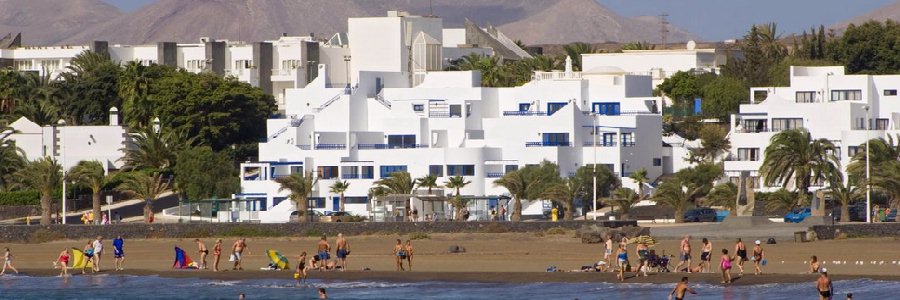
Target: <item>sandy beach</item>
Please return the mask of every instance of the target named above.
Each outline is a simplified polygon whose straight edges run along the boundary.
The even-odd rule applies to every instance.
[[[351,253],[347,272],[310,272],[310,278],[332,280],[445,281],[510,282],[612,282],[616,280],[612,273],[546,273],[546,267],[553,265],[562,270],[575,270],[602,258],[602,244],[584,244],[574,237],[574,231],[558,235],[537,235],[533,233],[508,233],[430,234],[430,238],[413,241],[415,252],[412,272],[396,272],[391,249],[397,238],[407,240],[408,236],[390,235],[348,236]],[[836,279],[867,278],[900,281],[900,244],[894,238],[871,238],[798,243],[782,241],[774,245],[764,245],[769,262],[760,276],[752,275],[752,269],[744,277],[736,279],[734,284],[813,282],[816,275],[803,274],[807,269],[805,262],[812,255],[817,255]],[[160,239],[130,240],[125,238],[126,272],[112,272],[112,237],[106,237],[104,243],[106,253],[103,258],[101,274],[159,275],[169,277],[190,277],[222,279],[277,278],[291,278],[292,271],[263,271],[258,269],[269,262],[263,250],[275,249],[284,254],[293,266],[300,252],[313,253],[318,239],[313,237],[279,238],[248,238],[249,253],[245,253],[244,271],[231,271],[227,256],[234,238],[223,238],[225,247],[220,268],[227,271],[215,273],[210,270],[171,270],[175,246],[183,247],[196,261],[196,246],[192,239]],[[51,265],[61,250],[68,247],[82,247],[87,241],[73,241],[69,240],[35,244],[0,244],[0,247],[10,247],[15,257],[15,266],[25,274],[40,275],[56,275]],[[646,283],[664,283],[676,281],[682,274],[651,274],[651,277],[629,278],[627,282]],[[659,253],[676,254],[678,240],[663,240],[653,248]],[[717,273],[691,274],[692,280],[713,283],[720,281]],[[721,253],[721,248],[734,249],[734,240],[713,240],[714,253]],[[451,254],[446,250],[453,245],[465,247],[466,253]],[[696,237],[691,241],[695,251],[694,258],[699,257],[700,237]],[[215,239],[206,238],[207,247],[211,249]],[[633,245],[628,252],[636,265]],[[750,249],[753,241],[745,241]],[[856,265],[856,261],[863,261],[865,265]],[[373,270],[363,272],[363,267]]]

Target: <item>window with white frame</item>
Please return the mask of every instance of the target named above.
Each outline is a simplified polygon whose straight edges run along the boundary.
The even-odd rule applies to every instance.
[[[778,132],[791,129],[802,128],[803,126],[803,118],[772,118],[772,128],[773,132]]]
[[[253,67],[253,61],[251,60],[236,60],[234,64],[234,69],[249,69]]]
[[[796,103],[811,103],[815,102],[816,95],[816,91],[799,91],[797,92],[796,93]]]
[[[18,60],[14,62],[14,65],[16,69],[21,71],[26,70],[32,70],[32,68],[33,64],[31,60]]]
[[[862,94],[861,90],[832,90],[831,93],[832,101],[858,100],[862,100]]]
[[[758,148],[738,148],[738,160],[741,161],[758,161],[759,159],[760,149]]]
[[[301,65],[301,61],[299,60],[283,60],[281,64],[281,68],[287,70],[298,69]]]
[[[188,60],[186,63],[186,69],[205,69],[206,65],[206,60]]]

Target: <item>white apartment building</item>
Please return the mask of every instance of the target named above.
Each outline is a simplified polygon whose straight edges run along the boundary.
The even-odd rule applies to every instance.
[[[350,185],[345,194],[347,211],[376,219],[395,214],[404,207],[374,205],[367,195],[375,181],[397,171],[407,171],[415,178],[434,173],[442,185],[450,176],[461,175],[471,182],[460,193],[485,198],[486,202],[470,208],[475,212],[487,210],[489,206],[506,203],[497,200],[509,192],[492,182],[510,171],[547,160],[559,164],[561,176],[573,175],[579,167],[596,163],[624,176],[640,168],[647,169],[651,178],[661,175],[663,165],[659,99],[652,96],[651,77],[646,75],[631,75],[618,68],[598,67],[582,72],[564,71],[535,73],[532,81],[522,86],[507,88],[482,88],[479,72],[446,72],[438,70],[440,46],[440,18],[389,16],[384,18],[359,18],[350,20],[350,51],[353,58],[352,88],[339,87],[328,81],[329,66],[319,65],[319,75],[306,87],[286,90],[285,118],[268,119],[267,141],[259,144],[259,161],[241,164],[241,193],[236,208],[242,211],[239,221],[286,222],[296,207],[273,179],[299,172],[311,172],[319,179],[309,200],[312,208],[331,211],[338,209],[339,195],[328,192],[335,181],[346,180]],[[444,218],[449,217],[450,207],[415,201],[411,204],[423,215],[438,213]],[[540,215],[545,208],[544,201],[525,202],[525,215]],[[364,40],[358,31],[367,32],[378,29],[385,38]],[[412,51],[407,47],[408,37],[414,37]]]
[[[790,87],[761,87],[751,88],[751,104],[740,104],[740,112],[731,116],[731,151],[729,159],[725,163],[725,173],[728,179],[736,183],[741,175],[749,178],[761,190],[772,190],[778,187],[765,187],[760,181],[758,171],[764,159],[764,152],[772,136],[783,130],[802,127],[808,129],[814,139],[824,138],[833,142],[839,149],[837,155],[844,170],[866,140],[900,133],[900,75],[846,75],[843,66],[813,67],[801,67],[795,66],[790,68]]]

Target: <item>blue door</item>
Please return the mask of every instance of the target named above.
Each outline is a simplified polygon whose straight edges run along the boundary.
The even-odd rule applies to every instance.
[[[335,196],[334,198],[333,196],[333,202],[332,211],[339,211],[340,209],[340,198],[339,196]]]

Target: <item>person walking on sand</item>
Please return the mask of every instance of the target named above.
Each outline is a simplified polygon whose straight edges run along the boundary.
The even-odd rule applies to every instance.
[[[826,268],[822,268],[821,272],[816,284],[817,290],[819,294],[819,300],[831,300],[834,294],[833,291],[833,285],[831,279],[828,277]]]
[[[218,272],[219,270],[218,265],[219,267],[220,258],[222,251],[222,241],[221,239],[217,239],[214,245],[213,253],[214,259],[214,272]]]
[[[691,250],[690,241],[691,235],[687,235],[681,240],[680,249],[680,260],[679,264],[675,268],[676,272],[680,272],[682,270],[682,266],[685,266],[686,272],[690,272],[691,262]]]
[[[696,295],[696,291],[688,287],[688,277],[682,277],[682,279],[670,293],[668,297],[669,300],[672,300],[673,296],[675,300],[683,300],[688,292],[689,293]]]
[[[60,269],[60,273],[59,277],[63,277],[68,276],[67,271],[67,267],[70,257],[68,248],[65,248],[59,255],[57,261],[54,262],[54,267]]]
[[[307,257],[307,252],[303,251],[298,258],[298,263],[295,272],[295,278],[298,282],[298,285],[306,284],[307,277],[308,277],[306,261]]]
[[[641,242],[636,247],[636,252],[639,259],[639,266],[636,272],[636,277],[639,277],[642,272],[644,277],[647,277],[647,269],[649,269],[649,264],[648,260],[649,252],[649,247],[645,243]]]
[[[329,253],[331,249],[329,244],[327,241],[327,236],[323,234],[321,238],[317,245],[317,255],[320,261],[322,261],[321,266],[327,266],[330,255]]]
[[[722,254],[720,262],[720,266],[722,274],[722,282],[720,283],[726,284],[731,283],[732,279],[730,274],[730,270],[732,267],[732,262],[735,258],[728,255],[728,249],[722,249]]]
[[[83,253],[86,258],[91,265],[92,271],[92,273],[95,272],[93,267],[94,263],[94,250],[92,241],[89,240],[83,250]],[[82,274],[85,274],[84,267],[82,267]]]
[[[123,249],[124,243],[123,238],[119,234],[113,241],[114,253],[115,263],[115,267],[116,271],[124,271],[124,261],[125,257]]]
[[[756,239],[755,244],[753,251],[754,263],[755,271],[755,275],[760,275],[761,273],[761,267],[762,263],[765,258],[765,255],[762,247],[761,246],[761,241]]]
[[[624,273],[626,268],[628,264],[628,260],[627,251],[624,245],[620,245],[616,255],[617,256],[617,260],[618,272],[617,277],[620,281],[624,281]]]
[[[242,252],[248,248],[246,243],[246,239],[244,237],[240,237],[233,245],[232,253],[234,260],[234,265],[232,270],[243,270],[242,265],[242,261],[243,257]]]
[[[94,253],[94,262],[93,266],[96,272],[100,272],[101,270],[101,260],[103,251],[102,236],[97,236],[93,243]]]
[[[198,253],[200,257],[200,262],[199,269],[208,269],[207,262],[207,257],[209,253],[209,252],[204,242],[199,239],[195,239],[195,243],[197,243],[198,249]]]
[[[407,240],[404,249],[406,252],[407,267],[408,271],[412,271],[412,267],[413,253],[414,252],[413,247],[410,240]]]
[[[604,254],[604,258],[603,258],[606,263],[607,266],[613,266],[612,262],[613,243],[611,234],[607,234],[606,237]]]
[[[739,269],[739,276],[743,276],[744,270],[743,266],[744,262],[748,261],[747,249],[745,245],[740,238],[738,238],[735,247],[735,252],[737,260],[737,264]]]
[[[397,271],[405,271],[405,268],[403,266],[403,262],[406,258],[406,253],[405,248],[400,239],[396,239],[397,243],[394,247],[393,252],[396,258],[396,261]]]
[[[336,256],[340,261],[341,271],[347,270],[346,259],[350,252],[347,240],[344,237],[342,233],[338,233],[335,247],[336,249]]]
[[[702,239],[703,246],[701,254],[700,268],[700,272],[710,272],[711,266],[711,259],[712,243],[706,238]]]
[[[17,269],[14,267],[12,263],[13,257],[9,248],[5,248],[4,259],[4,263],[2,269],[2,271],[0,271],[0,276],[4,275],[7,269],[8,268],[12,270],[17,274],[19,273]]]

